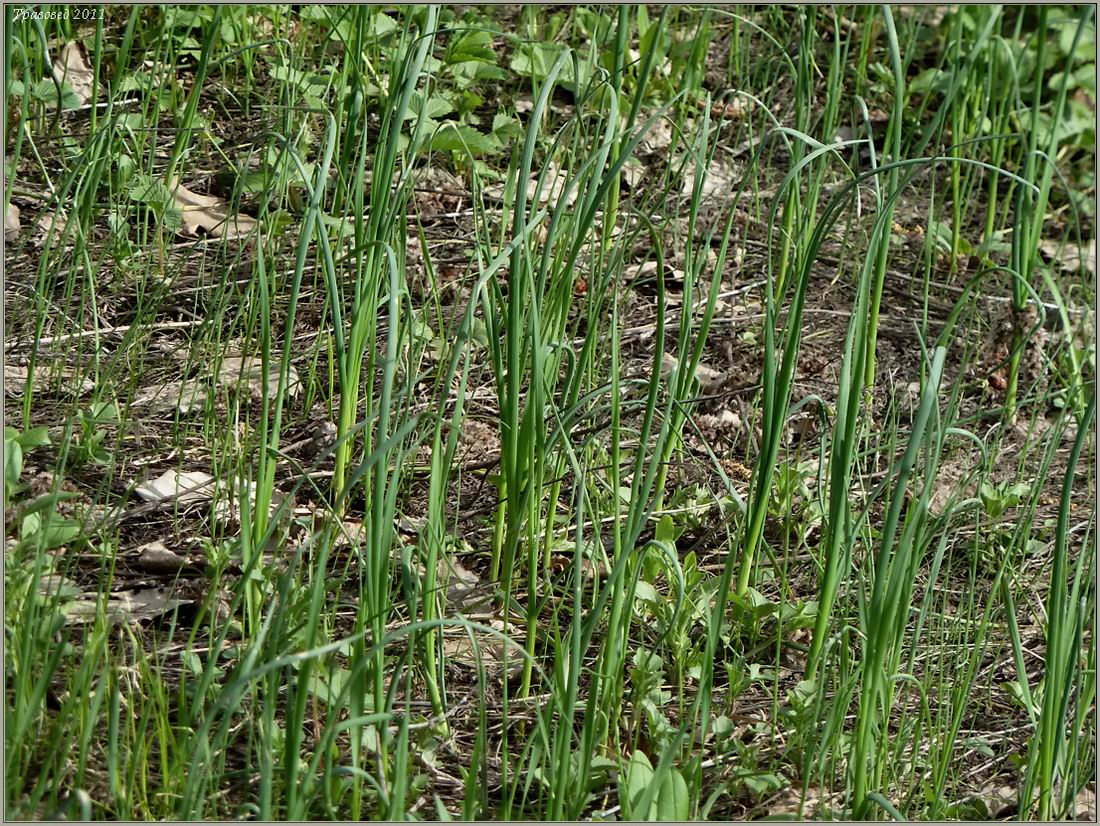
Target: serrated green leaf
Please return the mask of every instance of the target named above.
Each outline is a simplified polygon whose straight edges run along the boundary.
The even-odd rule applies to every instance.
[[[494,117],[492,123],[492,133],[502,141],[507,141],[517,137],[523,133],[522,127],[516,118],[505,112],[498,112]]]
[[[130,199],[134,201],[152,206],[165,208],[171,204],[171,194],[165,184],[159,179],[144,173],[135,173],[130,181],[127,192]]]
[[[386,14],[380,10],[370,18],[369,29],[369,37],[373,39],[379,39],[396,31],[400,28],[397,22]]]
[[[406,113],[406,120],[417,120],[421,115],[422,110],[427,119],[437,119],[454,111],[455,107],[453,103],[442,95],[430,95],[425,103],[423,94],[415,93],[410,100],[408,109]]]
[[[491,47],[492,39],[490,32],[477,30],[467,32],[457,35],[449,42],[444,59],[445,64],[456,64],[471,61],[494,63],[497,58]]]
[[[1096,67],[1093,62],[1076,69],[1070,73],[1066,86],[1068,91],[1083,89],[1095,95],[1096,87]],[[1059,72],[1051,76],[1047,87],[1053,92],[1059,91],[1066,73]]]
[[[776,792],[786,787],[786,780],[779,774],[767,772],[747,773],[741,779],[747,788],[757,797]]]
[[[45,78],[36,83],[32,88],[31,93],[33,97],[47,104],[57,105],[58,100],[57,87],[53,79]],[[82,105],[82,101],[67,83],[63,83],[61,87],[61,109],[66,110],[75,109]]]
[[[566,47],[551,43],[531,43],[517,47],[509,64],[513,72],[540,81],[545,80],[560,54],[566,51]],[[572,63],[567,62],[559,73],[558,78],[562,83],[570,83],[573,79]]]

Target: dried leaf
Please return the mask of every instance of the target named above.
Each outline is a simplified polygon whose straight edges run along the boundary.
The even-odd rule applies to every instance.
[[[730,441],[736,436],[741,429],[742,425],[741,417],[735,412],[728,408],[723,408],[715,413],[703,413],[695,416],[695,422],[704,436],[709,442]]]
[[[316,458],[335,445],[338,433],[338,428],[334,422],[326,420],[319,423],[313,430],[311,439],[305,446],[302,451],[303,458],[310,459]]]
[[[650,260],[640,264],[635,264],[625,267],[623,271],[624,279],[629,282],[641,278],[647,280],[656,279],[657,271],[657,261]],[[677,285],[682,285],[686,274],[681,270],[666,267],[665,278],[666,286]]]
[[[488,461],[500,454],[500,443],[498,429],[477,419],[467,418],[463,420],[459,439],[458,464],[467,465]]]
[[[937,517],[943,514],[948,505],[974,495],[977,490],[977,484],[974,478],[973,469],[974,465],[964,460],[951,459],[941,464],[934,481],[928,508],[932,514]],[[960,485],[964,479],[968,479],[966,486],[960,489]]]
[[[13,203],[9,203],[6,208],[5,215],[5,225],[4,229],[5,241],[10,242],[14,240],[18,235],[21,227],[20,218],[20,209]]]
[[[632,191],[637,189],[644,179],[646,174],[646,168],[641,162],[634,158],[630,158],[623,166],[621,172],[622,179]]]
[[[1097,822],[1097,797],[1095,783],[1089,783],[1078,795],[1068,814],[1072,818],[1079,821],[1092,822]]]
[[[819,422],[816,415],[803,412],[789,418],[786,424],[785,440],[786,444],[802,443],[816,435],[818,431]]]
[[[643,146],[653,153],[666,152],[672,144],[674,139],[673,127],[668,119],[661,117],[650,125],[641,142]]]
[[[336,534],[332,544],[334,548],[345,546],[360,547],[366,539],[366,532],[362,522],[355,520],[341,520],[340,530]]]
[[[96,388],[95,381],[85,376],[80,378],[79,385],[74,381],[75,371],[70,367],[44,363],[35,365],[33,383],[40,393],[43,388],[54,388],[54,383],[58,376],[64,380],[59,390],[79,396],[83,396]],[[22,397],[28,376],[27,366],[4,364],[4,391],[6,396]]]
[[[550,162],[542,176],[542,181],[540,189],[540,170],[535,170],[527,184],[526,195],[528,201],[533,203],[537,193],[539,205],[556,205],[569,181],[569,176],[559,168],[557,164]],[[503,199],[505,190],[505,183],[499,183],[484,188],[485,196],[499,200]],[[572,205],[577,196],[577,188],[575,185],[569,192],[566,201],[567,205]]]
[[[41,212],[35,221],[36,231],[32,243],[37,249],[46,245],[58,243],[63,229],[67,221],[67,214],[63,209],[52,213],[46,212]]]
[[[181,472],[170,469],[155,480],[143,483],[136,488],[135,493],[145,501],[156,502],[176,499],[182,504],[202,502],[210,500],[214,492],[214,477],[200,471]]]
[[[214,507],[214,517],[221,522],[239,525],[242,519],[241,498],[242,490],[247,493],[250,504],[250,511],[254,511],[256,506],[256,495],[254,485],[250,482],[246,481],[239,484],[235,482],[230,486],[232,492],[232,499],[220,498]],[[269,517],[273,517],[277,512],[284,499],[284,494],[274,490],[268,506]]]
[[[1005,784],[997,785],[995,780],[968,798],[969,802],[976,805],[984,811],[986,819],[1002,820],[1019,814],[1018,789],[1015,785]],[[1065,819],[1087,822],[1096,822],[1096,792],[1094,783],[1088,783],[1068,807]]]
[[[37,589],[39,594],[45,597],[56,597],[63,599],[79,595],[82,591],[73,581],[61,574],[55,573],[41,575],[38,581]]]
[[[440,576],[446,576],[447,580],[452,586],[472,587],[480,584],[480,577],[475,573],[469,570],[454,556],[447,556],[439,560]]]
[[[742,96],[737,96],[723,103],[715,104],[712,109],[712,115],[716,118],[724,118],[727,120],[738,120],[747,114],[752,112],[754,105],[754,101],[750,98]]]
[[[518,114],[527,114],[534,110],[534,101],[530,95],[522,94],[515,97],[514,102],[515,109]],[[564,116],[569,116],[572,112],[572,107],[558,102],[551,101],[548,108],[553,113]]]
[[[137,560],[137,565],[146,572],[156,574],[176,574],[190,564],[190,560],[176,553],[165,546],[160,540],[142,546]]]
[[[835,794],[823,794],[821,789],[815,786],[811,786],[805,790],[805,799],[803,803],[803,790],[797,784],[787,787],[766,803],[769,819],[798,819],[799,815],[805,819],[818,818],[829,813],[829,805],[839,797]]]
[[[87,63],[79,46],[76,42],[70,42],[63,47],[52,68],[53,76],[60,82],[66,83],[75,93],[81,104],[85,104],[91,99],[94,83],[94,76],[91,68]]]
[[[701,362],[696,366],[695,376],[704,390],[712,388],[719,383],[723,377],[722,373]],[[665,352],[662,357],[662,375],[666,376],[679,366],[679,362],[676,357]]]
[[[256,226],[256,220],[246,215],[241,214],[229,216],[227,202],[214,196],[199,195],[175,181],[172,193],[174,205],[182,215],[184,233],[193,236],[198,236],[204,233],[217,238],[238,238],[249,234]]]
[[[101,527],[106,524],[113,514],[122,512],[123,507],[120,503],[113,508],[105,505],[82,501],[78,501],[73,504],[73,520],[79,527],[80,533],[92,535],[97,534]]]
[[[443,634],[443,649],[446,660],[451,664],[470,669],[478,669],[479,661],[495,672],[503,667],[507,655],[509,677],[517,676],[522,670],[522,655],[513,644],[507,644],[498,636],[479,630],[468,631],[464,628],[447,628]],[[503,631],[503,623],[494,619],[489,625],[496,630]]]
[[[265,378],[261,359],[249,357],[229,357],[223,359],[218,374],[218,382],[224,386],[234,386],[246,383],[255,399],[262,399]],[[273,362],[269,366],[266,378],[266,384],[269,397],[274,397],[278,391],[280,366]],[[286,391],[288,397],[292,398],[297,395],[301,388],[301,381],[295,368],[291,365],[288,372]]]
[[[1092,239],[1085,244],[1083,249],[1075,243],[1054,239],[1047,239],[1040,242],[1040,249],[1044,256],[1062,270],[1069,273],[1077,273],[1084,270],[1089,274],[1095,276],[1096,272],[1096,240]]]
[[[131,406],[137,408],[146,407],[155,412],[161,412],[177,408],[181,414],[185,415],[202,409],[207,396],[205,387],[196,379],[186,381],[177,381],[147,386],[137,392]]]
[[[731,195],[735,187],[740,180],[740,169],[734,165],[727,165],[715,160],[708,165],[702,179],[701,192],[702,198],[706,200],[724,195]],[[696,165],[690,161],[685,166],[683,172],[683,194],[688,197],[693,196],[696,173]]]
[[[1000,819],[1015,811],[1017,804],[1017,790],[1015,786],[1009,785],[994,786],[990,784],[970,798],[971,802],[979,805],[985,809],[986,817],[990,819]]]
[[[107,598],[105,606],[108,618],[112,623],[135,622],[156,618],[177,608],[193,602],[193,600],[177,598],[172,590],[165,588],[141,588],[111,593]],[[97,616],[100,603],[100,595],[95,592],[88,592],[63,607],[67,622],[77,624],[93,622]]]
[[[477,574],[468,570],[453,555],[438,560],[437,579],[437,587],[445,586],[447,590],[447,604],[449,612],[469,615],[480,609],[487,609],[490,605],[494,587],[491,583],[482,583]]]
[[[537,192],[540,205],[557,203],[569,182],[569,176],[552,162],[548,166],[542,178],[541,189],[537,175],[532,178],[527,187],[527,199],[534,201]],[[572,205],[577,197],[577,187],[573,186],[570,190],[566,199],[567,205]]]

